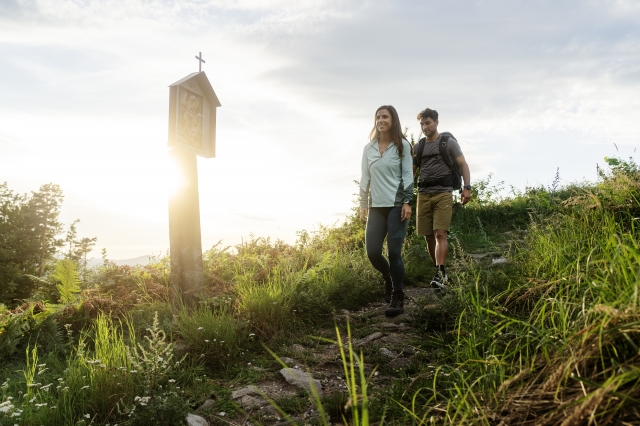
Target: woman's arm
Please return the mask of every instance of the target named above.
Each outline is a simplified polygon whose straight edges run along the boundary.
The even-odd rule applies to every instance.
[[[410,204],[413,198],[414,182],[414,168],[411,146],[408,142],[403,140],[403,156],[401,157],[402,165],[402,180],[404,188],[403,193],[403,207],[401,215],[401,219],[404,220],[408,219],[411,215],[411,208]]]
[[[370,175],[368,160],[367,155],[367,146],[365,145],[363,152],[361,166],[361,176],[359,184],[360,186],[359,196],[360,206],[360,217],[362,221],[366,221],[369,203]]]

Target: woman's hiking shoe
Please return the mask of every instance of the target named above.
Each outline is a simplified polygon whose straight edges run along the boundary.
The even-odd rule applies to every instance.
[[[385,315],[389,317],[394,317],[399,315],[404,312],[404,292],[402,291],[393,290],[391,296],[391,300],[389,305],[385,311]]]
[[[436,289],[444,289],[446,288],[446,284],[448,279],[446,273],[440,272],[442,271],[437,271],[434,276],[430,284],[430,287]]]
[[[393,289],[393,287],[391,278],[390,274],[386,274],[388,275],[383,275],[383,276],[385,287],[384,301],[389,304],[391,300],[391,296]]]

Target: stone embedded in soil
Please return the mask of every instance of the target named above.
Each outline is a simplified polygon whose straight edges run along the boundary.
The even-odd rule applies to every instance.
[[[358,347],[365,345],[373,341],[382,337],[384,335],[380,332],[376,332],[374,333],[361,339],[359,339],[353,342],[353,346]]]
[[[391,334],[387,336],[385,336],[379,340],[382,342],[388,344],[399,344],[403,343],[405,339],[400,335],[396,334]]]
[[[396,324],[387,322],[383,322],[383,323],[376,324],[376,328],[377,327],[384,329],[390,329],[394,330],[405,327],[403,323],[399,324]]]
[[[286,364],[287,366],[291,366],[300,365],[300,363],[296,360],[292,358],[288,357],[280,357],[280,360]]]
[[[411,359],[400,357],[398,357],[389,362],[388,367],[392,368],[393,369],[402,369],[406,368],[410,366],[412,362]]]
[[[207,420],[200,416],[194,414],[188,413],[185,419],[187,425],[190,426],[209,426],[209,424]]]
[[[381,355],[391,358],[395,358],[399,355],[395,353],[387,348],[382,347],[379,351]]]
[[[215,400],[211,399],[208,399],[204,401],[204,402],[201,406],[197,408],[196,412],[200,412],[201,411],[210,409],[215,406]]]
[[[305,347],[299,344],[293,344],[290,349],[291,349],[292,352],[298,354],[304,354],[305,350]]]
[[[232,392],[231,397],[233,399],[238,399],[243,397],[247,395],[260,395],[260,390],[258,387],[251,385],[245,387],[238,390]]]
[[[268,402],[262,398],[255,397],[248,395],[244,395],[246,396],[243,396],[240,402],[243,408],[246,410],[256,409],[260,408],[265,405],[269,403]]]
[[[311,385],[312,383],[317,392],[320,397],[322,397],[323,393],[320,381],[314,378],[310,374],[300,370],[292,368],[284,368],[280,370],[281,374],[289,384],[302,388],[306,390],[311,393]]]

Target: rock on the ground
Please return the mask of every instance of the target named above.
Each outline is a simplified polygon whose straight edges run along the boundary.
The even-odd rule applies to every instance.
[[[238,399],[243,397],[247,395],[260,395],[260,389],[255,386],[251,385],[245,387],[238,390],[232,392],[231,397],[233,399]]]
[[[289,357],[280,357],[280,360],[286,364],[286,365],[291,366],[299,365],[300,363],[294,359]]]
[[[391,358],[395,358],[399,355],[395,353],[387,348],[383,348],[385,347],[381,348],[380,348],[379,352],[384,356]]]
[[[293,344],[291,347],[291,351],[297,354],[304,354],[305,350],[305,347],[299,344]]]
[[[284,368],[280,370],[281,374],[289,384],[300,387],[310,392],[311,392],[312,383],[319,396],[323,395],[321,384],[319,380],[313,378],[311,374],[301,371],[297,369],[289,368]]]
[[[198,412],[209,409],[215,406],[215,400],[211,399],[208,399],[204,401],[204,402],[201,406],[197,408],[196,412]]]
[[[376,332],[374,333],[361,339],[359,339],[353,342],[353,346],[358,347],[365,345],[373,341],[382,337],[384,335],[380,332]]]
[[[402,369],[406,368],[410,366],[412,362],[411,359],[406,358],[402,357],[398,357],[389,362],[388,367],[389,367],[393,369]]]
[[[378,327],[384,329],[394,330],[405,327],[404,326],[404,324],[396,324],[387,322],[383,322],[376,325],[376,327]]]
[[[207,420],[200,416],[190,413],[186,416],[185,420],[187,425],[190,426],[209,426],[209,424]]]
[[[389,344],[400,344],[404,342],[404,340],[401,335],[395,334],[391,334],[380,339],[380,343],[381,342]]]
[[[268,402],[262,398],[258,397],[254,397],[249,395],[244,395],[246,396],[243,396],[240,402],[242,406],[245,410],[257,409],[260,408],[265,405],[269,403]]]

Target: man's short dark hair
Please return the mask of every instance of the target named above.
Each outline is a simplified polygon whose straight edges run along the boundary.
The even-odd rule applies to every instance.
[[[438,112],[435,110],[428,108],[427,108],[417,114],[417,120],[421,120],[423,119],[430,118],[434,121],[438,121]]]

